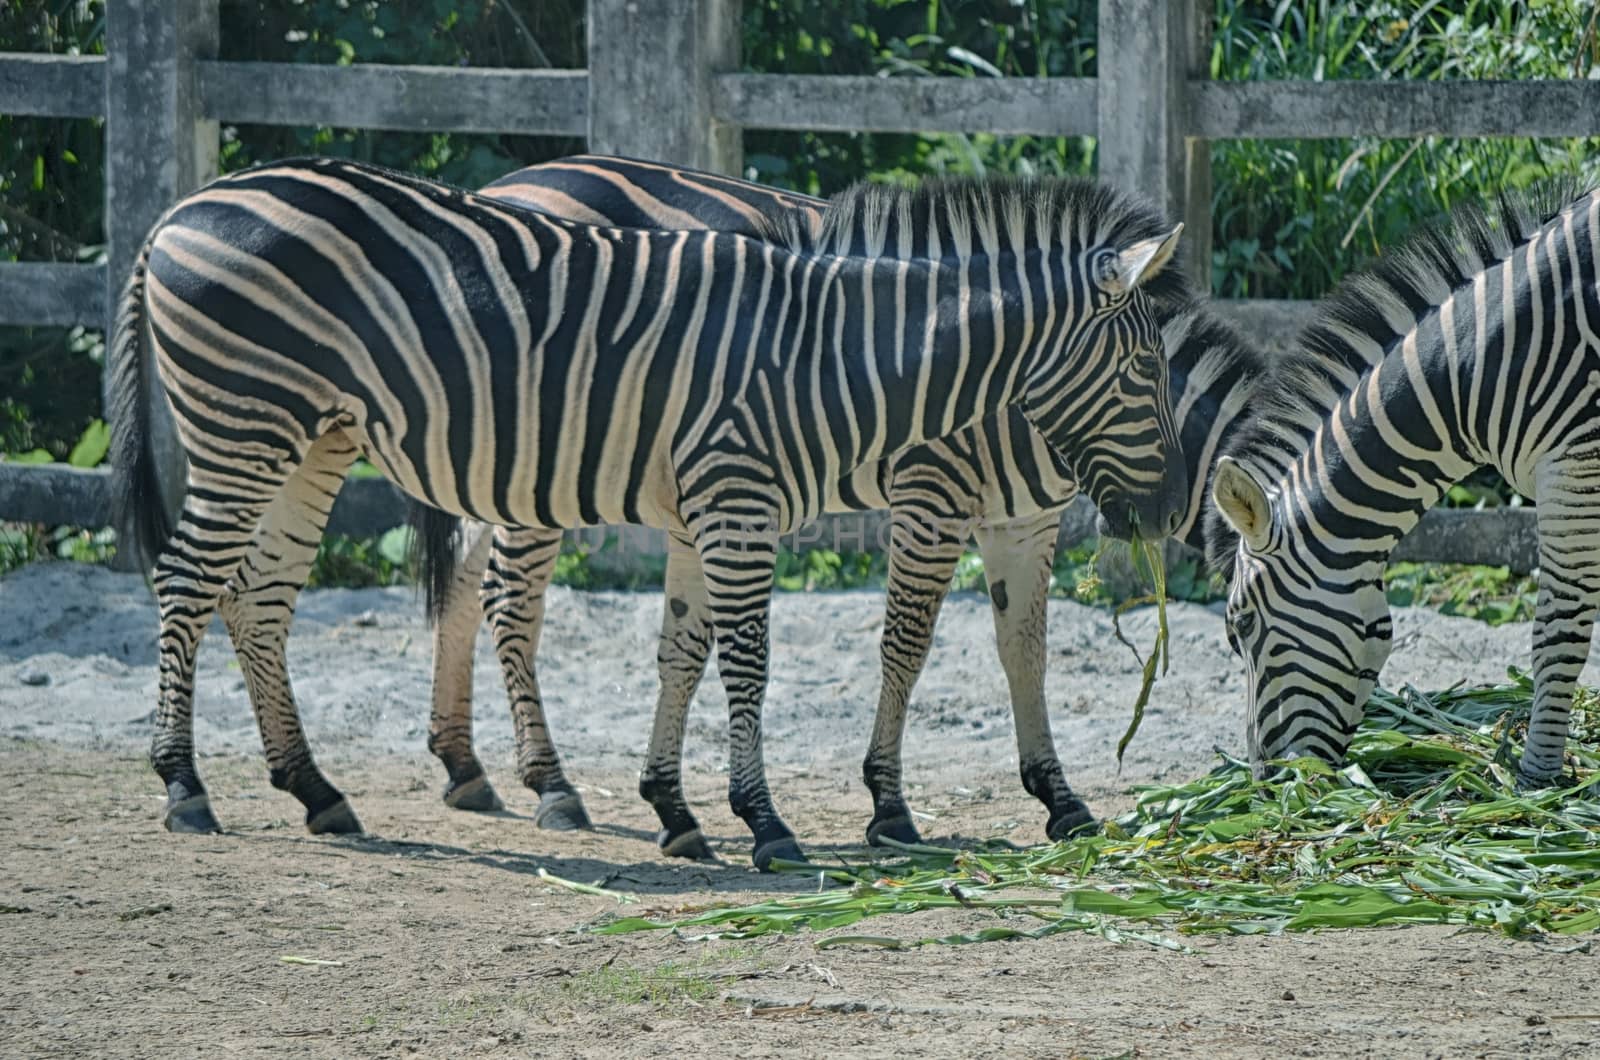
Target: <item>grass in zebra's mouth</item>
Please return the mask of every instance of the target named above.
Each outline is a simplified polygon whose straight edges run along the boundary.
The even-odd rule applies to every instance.
[[[1133,546],[1136,568],[1140,559],[1151,575],[1154,587],[1153,593],[1124,601],[1113,613],[1113,631],[1118,641],[1129,648],[1141,665],[1141,687],[1134,704],[1129,724],[1116,746],[1116,759],[1120,770],[1125,750],[1139,729],[1154,685],[1158,664],[1162,674],[1166,673],[1169,661],[1168,651],[1167,588],[1163,542],[1142,540]],[[1148,656],[1141,657],[1137,649],[1124,635],[1120,626],[1120,617],[1130,609],[1153,603],[1157,609],[1157,633],[1155,642]]]
[[[1169,635],[1167,613],[1168,587],[1164,541],[1141,540],[1131,543],[1101,536],[1083,574],[1076,583],[1075,595],[1081,602],[1092,603],[1103,589],[1098,573],[1103,558],[1111,554],[1126,552],[1134,574],[1141,582],[1147,573],[1153,586],[1152,592],[1133,595],[1116,604],[1112,613],[1113,631],[1116,640],[1130,650],[1141,667],[1141,687],[1134,704],[1129,724],[1115,748],[1119,772],[1125,751],[1140,727],[1159,668],[1162,675],[1167,672]],[[1148,655],[1142,655],[1122,631],[1120,620],[1131,609],[1153,604],[1157,607],[1157,631],[1155,643]]]
[[[1031,938],[1076,931],[1184,950],[1183,935],[1210,932],[1246,934],[1404,924],[1454,924],[1534,939],[1600,930],[1600,751],[1600,694],[1585,689],[1575,707],[1569,786],[1529,793],[1514,790],[1514,764],[1532,697],[1531,680],[1514,670],[1507,684],[1430,693],[1377,691],[1344,768],[1304,759],[1287,764],[1279,778],[1255,782],[1246,763],[1225,756],[1213,771],[1188,783],[1141,788],[1137,808],[1092,835],[1033,849],[904,847],[892,857],[866,850],[835,868],[785,866],[819,875],[820,892],[761,903],[610,920],[592,927],[603,934],[667,928],[694,938],[746,938],[782,932],[838,930],[878,916],[964,908],[993,916],[994,924],[969,933],[918,938],[914,929],[891,936],[833,935],[819,939],[818,947],[860,945],[899,948]]]

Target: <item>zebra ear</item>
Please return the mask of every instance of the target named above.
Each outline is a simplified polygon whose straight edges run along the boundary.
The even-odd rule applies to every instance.
[[[1098,270],[1097,279],[1102,288],[1112,295],[1122,295],[1135,288],[1143,281],[1158,274],[1173,258],[1184,226],[1179,222],[1166,237],[1143,240],[1128,247],[1107,258],[1102,269]]]
[[[1219,461],[1212,488],[1213,501],[1224,516],[1252,550],[1261,551],[1266,547],[1270,538],[1271,522],[1271,507],[1265,490],[1252,474],[1230,457],[1224,457]]]

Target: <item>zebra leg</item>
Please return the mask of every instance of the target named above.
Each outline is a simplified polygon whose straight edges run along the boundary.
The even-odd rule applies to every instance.
[[[519,775],[525,785],[541,797],[535,823],[540,827],[558,831],[593,828],[577,792],[565,777],[545,719],[535,665],[545,608],[545,595],[560,552],[562,531],[545,529],[497,530],[483,582],[482,601],[510,700],[516,736]]]
[[[706,521],[695,534],[717,648],[718,665],[729,703],[729,802],[734,813],[745,821],[753,834],[752,861],[759,870],[767,871],[775,859],[804,860],[793,833],[776,812],[766,779],[762,751],[761,713],[768,679],[770,604],[778,540],[777,525],[772,512],[741,512],[736,508],[732,520],[750,520],[746,523]]]
[[[1519,766],[1518,786],[1524,788],[1548,787],[1560,777],[1574,689],[1588,657],[1595,616],[1600,604],[1600,515],[1592,497],[1573,492],[1574,482],[1587,484],[1593,475],[1592,466],[1584,471],[1552,466],[1540,469],[1537,513],[1540,544],[1539,590],[1533,636],[1532,655],[1535,692],[1525,749]]]
[[[193,736],[193,700],[197,648],[230,579],[250,546],[253,532],[288,475],[288,468],[262,461],[250,479],[199,475],[192,459],[188,492],[175,529],[156,561],[153,577],[160,624],[158,641],[159,693],[156,724],[149,760],[168,791],[162,820],[169,831],[184,833],[213,833],[221,830],[195,766]]]
[[[663,827],[656,838],[661,851],[670,856],[707,860],[716,858],[687,803],[681,781],[682,752],[689,707],[711,648],[711,624],[705,584],[698,553],[689,540],[671,534],[665,578],[663,619],[658,646],[659,695],[645,767],[640,773],[639,794],[653,806]]]
[[[430,725],[428,747],[446,768],[448,778],[443,797],[446,805],[460,810],[486,812],[502,810],[505,806],[494,790],[473,748],[472,698],[475,642],[478,629],[484,615],[478,598],[492,542],[492,527],[469,520],[464,529],[465,542],[461,562],[443,597],[433,634],[434,655]]]
[[[1045,696],[1047,597],[1061,511],[995,527],[979,527],[975,536],[985,564],[998,648],[1011,695],[1021,775],[1025,789],[1043,803],[1049,812],[1046,831],[1049,838],[1058,840],[1094,823],[1093,815],[1068,784],[1053,741]]]
[[[902,744],[910,695],[927,659],[937,617],[961,556],[966,535],[966,524],[953,518],[930,517],[925,513],[898,506],[893,512],[884,626],[880,642],[881,676],[880,696],[869,748],[863,763],[863,779],[873,799],[874,813],[866,832],[868,844],[878,845],[885,838],[906,844],[921,841],[904,797],[902,783]]]
[[[263,744],[272,785],[291,794],[306,808],[306,826],[311,833],[361,833],[362,827],[345,798],[318,769],[303,731],[287,667],[286,642],[300,590],[308,580],[315,554],[335,498],[359,452],[343,431],[331,431],[318,440],[267,510],[245,556],[218,605],[238,657]]]

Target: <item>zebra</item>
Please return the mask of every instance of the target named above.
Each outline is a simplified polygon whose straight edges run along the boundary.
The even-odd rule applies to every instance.
[[[1245,665],[1248,691],[1247,739],[1254,769],[1265,776],[1273,761],[1300,756],[1342,761],[1391,646],[1392,626],[1382,580],[1390,550],[1452,484],[1480,466],[1492,466],[1519,492],[1536,500],[1540,542],[1539,587],[1532,648],[1535,695],[1517,782],[1523,788],[1546,786],[1560,777],[1574,685],[1588,656],[1595,611],[1600,605],[1600,247],[1600,189],[1556,182],[1525,193],[1502,193],[1491,206],[1467,205],[1446,222],[1422,231],[1377,266],[1346,281],[1304,335],[1300,351],[1272,372],[1261,402],[1217,469],[1213,489],[1220,523],[1211,546],[1235,565],[1226,613],[1230,643]]]
[[[275,504],[312,521],[330,469],[360,453],[409,496],[445,513],[500,525],[554,528],[622,521],[666,528],[683,556],[696,558],[730,710],[730,805],[751,829],[755,865],[802,856],[764,781],[759,716],[766,681],[768,609],[778,535],[819,512],[829,489],[846,471],[1016,404],[1106,497],[1131,509],[1142,527],[1169,528],[1188,485],[1172,418],[1160,332],[1139,284],[1166,266],[1180,234],[1146,204],[1091,181],[931,182],[912,190],[866,185],[840,197],[817,235],[775,223],[763,239],[720,233],[587,227],[388,170],[341,160],[305,159],[267,165],[222,178],[176,204],[154,227],[120,300],[112,348],[120,506],[136,520],[139,548],[155,558],[161,684],[151,762],[167,788],[166,826],[175,832],[219,829],[193,760],[192,694],[197,641],[237,572],[259,525]],[[143,394],[145,324],[189,466],[183,508],[173,529],[157,497]],[[299,791],[312,830],[357,827],[346,803]],[[230,624],[241,658],[258,649],[253,630]],[[292,787],[291,763],[268,763],[275,786]],[[261,717],[264,732],[291,721]]]
[[[862,775],[875,804],[867,840],[919,841],[902,789],[901,743],[909,696],[928,653],[938,613],[970,527],[985,559],[1000,655],[1011,686],[1022,782],[1047,808],[1046,834],[1057,839],[1094,823],[1090,810],[1069,785],[1052,739],[1044,693],[1045,605],[1060,513],[1078,492],[1071,471],[1016,410],[952,437],[923,444],[842,480],[828,511],[893,510],[880,699]],[[589,827],[581,798],[566,777],[546,723],[533,662],[543,618],[543,597],[559,551],[559,535],[522,530],[498,530],[491,560],[488,536],[474,539],[435,632],[435,681],[429,745],[447,770],[446,803],[463,809],[494,809],[501,805],[472,749],[471,686],[478,581],[488,566],[484,603],[512,704],[521,779],[541,797],[536,821],[545,828]],[[824,202],[713,174],[626,159],[581,156],[517,171],[483,190],[537,209],[586,219],[736,227],[778,207],[800,208],[799,223],[820,226]],[[687,710],[708,654],[700,596],[669,551],[659,655],[660,694],[640,789],[663,822],[658,841],[669,854],[703,858],[710,853],[682,794],[680,763]],[[1172,338],[1184,340],[1196,384],[1178,404],[1193,414],[1182,431],[1184,453],[1211,452],[1206,437],[1242,410],[1242,382],[1262,366],[1261,356],[1212,315],[1194,308],[1187,288],[1173,280],[1148,288]],[[1179,530],[1200,543],[1199,520],[1186,514]],[[1198,510],[1203,487],[1186,497],[1186,513]]]
[[[985,558],[1000,656],[1011,687],[1022,781],[1047,809],[1046,834],[1056,839],[1093,822],[1089,809],[1070,787],[1051,737],[1044,695],[1045,611],[1059,512],[1078,492],[1070,469],[1013,408],[1000,418],[907,451],[842,479],[826,508],[844,511],[891,507],[896,513],[881,659],[884,673],[873,742],[862,770],[876,807],[867,831],[868,839],[918,840],[901,788],[900,747],[909,695],[928,652],[936,618],[969,525]],[[501,528],[492,540],[481,523],[469,530],[464,562],[445,589],[443,615],[435,627],[434,690],[429,746],[447,769],[446,804],[467,810],[495,810],[502,806],[472,746],[472,669],[480,583],[487,569],[491,582],[483,601],[510,696],[520,777],[541,798],[535,821],[546,829],[590,827],[582,800],[565,775],[544,715],[534,662],[543,621],[544,594],[560,550],[560,532]],[[589,223],[684,227],[693,224],[756,234],[767,214],[797,208],[808,231],[820,229],[825,202],[727,177],[656,163],[600,156],[579,156],[516,171],[482,190],[484,194]],[[1144,286],[1163,325],[1192,485],[1178,534],[1201,544],[1199,510],[1215,438],[1243,409],[1247,387],[1264,365],[1263,355],[1191,300],[1171,269]],[[670,853],[702,858],[710,853],[682,796],[680,760],[686,712],[709,650],[701,590],[669,554],[662,635],[657,655],[661,692],[641,787],[662,817],[661,846]],[[272,540],[270,572],[250,563],[252,586],[239,593],[240,625],[281,630],[309,570],[320,524]],[[276,715],[295,716],[279,637],[277,652],[254,653],[245,671],[255,700],[273,700]],[[268,741],[268,760],[302,762],[300,786],[329,791],[296,726],[290,746]],[[948,528],[931,540],[926,527]]]

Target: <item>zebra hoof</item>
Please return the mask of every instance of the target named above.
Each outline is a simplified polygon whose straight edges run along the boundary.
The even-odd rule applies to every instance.
[[[459,810],[473,812],[495,812],[506,808],[486,776],[480,775],[464,782],[450,786],[445,792],[444,799],[447,806]]]
[[[326,834],[361,834],[364,830],[346,799],[341,798],[338,802],[315,814],[308,814],[306,825],[308,832],[315,835]]]
[[[697,827],[677,836],[671,836],[664,830],[658,834],[657,841],[662,852],[667,856],[702,861],[714,861],[719,859]]]
[[[909,814],[900,814],[893,817],[873,820],[869,825],[866,834],[867,843],[872,846],[885,846],[884,839],[903,844],[920,844],[922,839]]]
[[[762,872],[770,872],[775,871],[772,866],[775,861],[802,862],[808,861],[796,840],[791,836],[783,836],[757,845],[752,854],[752,861],[757,869]]]
[[[162,821],[169,832],[184,834],[216,834],[222,832],[222,827],[212,811],[208,795],[202,794],[174,800],[170,798]]]
[[[593,825],[577,793],[569,791],[553,791],[542,796],[535,820],[536,826],[542,829],[560,831],[593,830]]]
[[[1524,793],[1565,786],[1565,779],[1560,773],[1533,775],[1518,770],[1515,782],[1515,790],[1520,793]]]
[[[1074,800],[1068,808],[1052,813],[1047,824],[1046,833],[1048,838],[1053,841],[1065,840],[1094,830],[1098,823],[1091,811],[1080,800]]]

